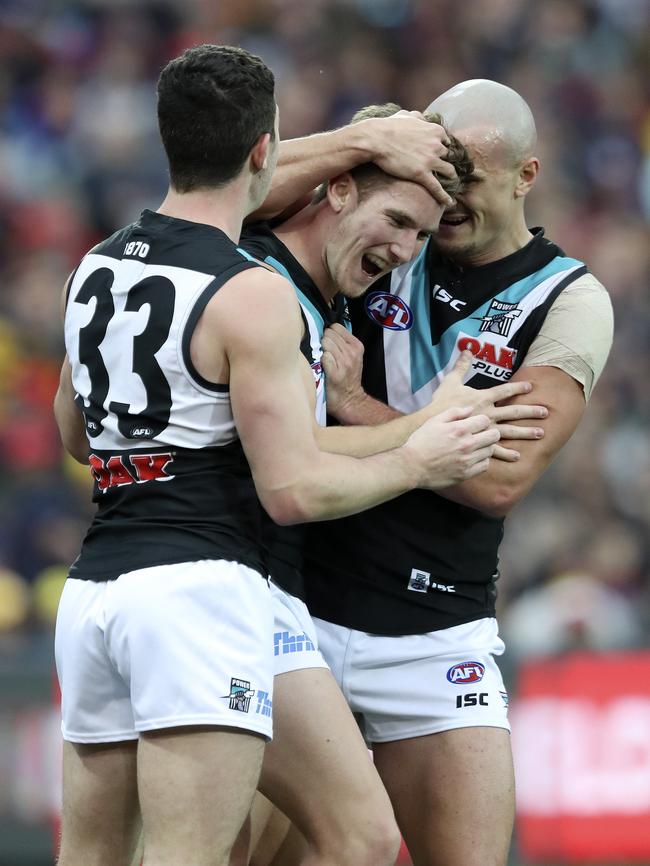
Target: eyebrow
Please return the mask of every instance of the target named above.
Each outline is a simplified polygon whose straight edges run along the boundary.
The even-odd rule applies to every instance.
[[[421,233],[425,233],[431,235],[435,233],[433,229],[418,227],[417,223],[407,214],[403,211],[392,209],[386,209],[386,215],[403,223],[407,228],[417,228]]]

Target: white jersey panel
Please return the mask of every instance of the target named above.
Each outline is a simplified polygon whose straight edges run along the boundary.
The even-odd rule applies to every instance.
[[[152,264],[91,253],[84,258],[76,272],[70,288],[65,320],[66,349],[72,366],[74,389],[83,399],[83,407],[89,410],[94,397],[105,415],[90,443],[94,449],[121,450],[155,444],[194,448],[228,444],[237,438],[227,388],[213,390],[196,382],[188,371],[183,357],[182,342],[185,327],[198,299],[215,279],[214,275],[172,266]],[[141,344],[151,323],[152,305],[145,300],[133,303],[134,288],[145,286],[150,278],[156,278],[156,292],[162,279],[169,299],[169,318],[156,327],[156,342],[160,344],[143,362]],[[144,362],[159,382],[164,378],[163,390],[171,400],[168,422],[158,433],[148,424],[145,415],[152,396],[147,389],[144,375],[137,373]],[[80,345],[84,329],[105,330],[96,348],[95,365],[83,360]],[[119,408],[131,418],[142,414],[142,424],[134,420],[126,436],[118,423]],[[106,381],[99,388],[93,378]]]

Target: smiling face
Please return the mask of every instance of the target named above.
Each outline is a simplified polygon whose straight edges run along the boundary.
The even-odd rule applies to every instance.
[[[323,264],[332,284],[347,297],[357,297],[363,294],[378,278],[417,256],[426,241],[437,229],[443,209],[424,188],[415,183],[392,179],[373,184],[370,188],[359,190],[350,175],[346,174],[332,182],[328,191],[330,205],[338,217],[324,245]]]
[[[475,170],[462,191],[457,194],[455,204],[444,213],[436,239],[437,246],[447,255],[459,264],[481,264],[503,258],[520,247],[519,237],[522,217],[523,199],[517,193],[520,176],[520,167],[509,160],[500,142],[490,139],[479,131],[456,135],[467,147],[474,162]]]

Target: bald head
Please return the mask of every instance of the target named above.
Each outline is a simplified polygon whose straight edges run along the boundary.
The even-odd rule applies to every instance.
[[[464,143],[501,154],[507,162],[518,163],[533,155],[536,145],[536,131],[533,115],[525,100],[514,90],[495,81],[484,79],[474,79],[459,83],[439,96],[428,106],[427,111],[441,113],[446,127]]]

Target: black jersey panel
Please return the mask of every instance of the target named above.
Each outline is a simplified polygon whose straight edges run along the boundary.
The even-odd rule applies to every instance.
[[[235,560],[266,574],[260,543],[261,527],[261,509],[253,486],[249,468],[240,443],[236,441],[228,446],[200,449],[138,449],[121,453],[92,451],[90,462],[95,481],[93,500],[97,506],[97,512],[84,540],[81,554],[71,569],[71,577],[101,581],[114,579],[125,572],[160,564],[209,558]]]

